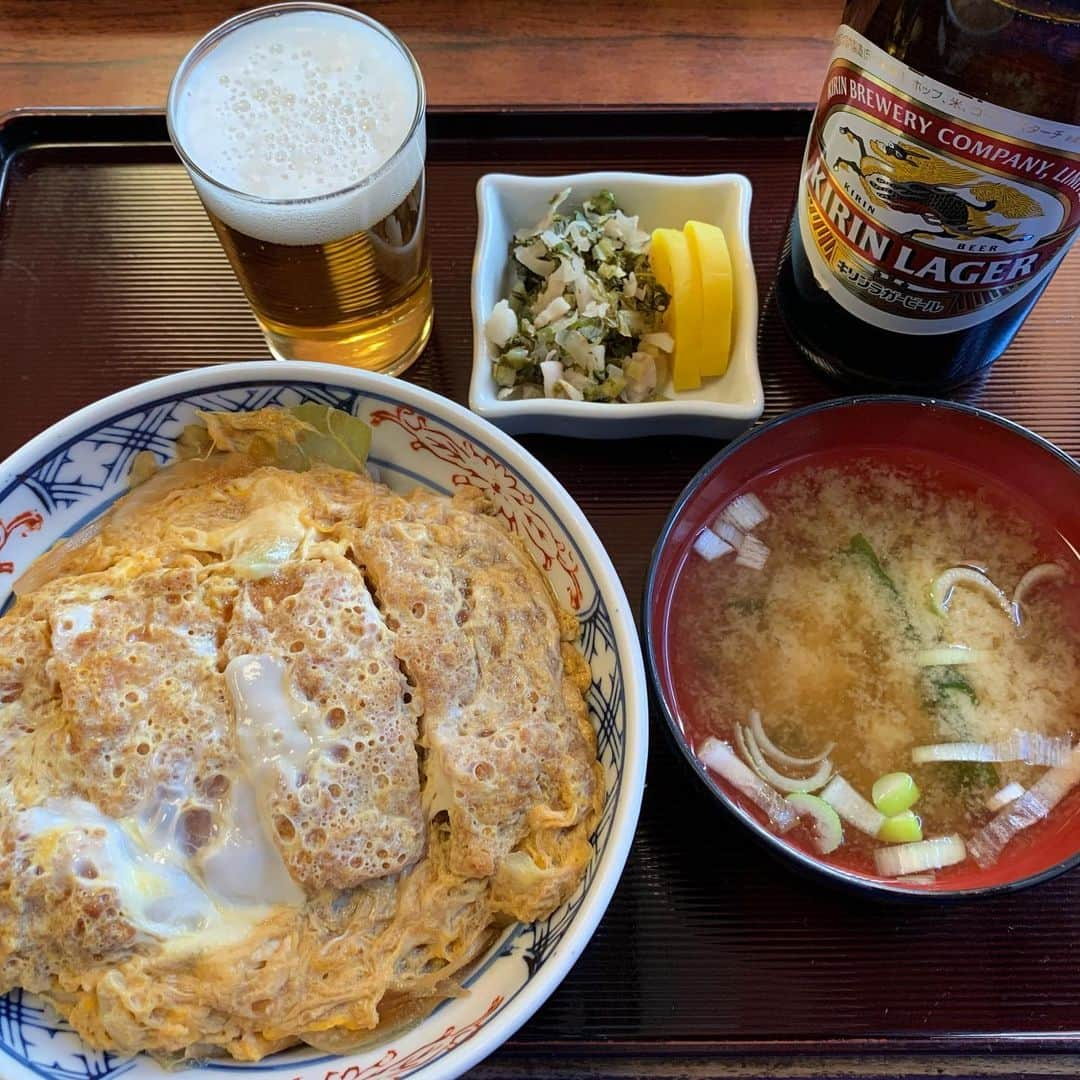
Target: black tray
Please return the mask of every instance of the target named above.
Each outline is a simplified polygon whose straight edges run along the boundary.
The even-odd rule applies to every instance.
[[[1071,874],[1021,894],[950,906],[898,907],[860,900],[795,876],[767,856],[690,782],[656,715],[642,824],[623,880],[593,942],[547,1005],[476,1075],[922,1075],[1080,1075],[1080,917],[1080,874]],[[0,321],[4,333],[2,457],[73,408],[143,379],[195,366],[266,356],[265,345],[189,182],[167,142],[162,115],[122,112],[15,113],[0,124]],[[670,172],[744,172],[755,185],[751,237],[763,307],[761,357],[768,416],[839,393],[798,361],[767,296],[789,212],[810,113],[798,110],[705,112],[434,113],[429,120],[429,184],[436,306],[433,342],[407,378],[464,402],[470,363],[469,275],[475,232],[474,182],[488,170],[552,173],[611,167]],[[677,493],[720,443],[701,438],[655,438],[596,444],[538,436],[521,439],[569,488],[607,545],[636,610],[651,546]],[[1080,452],[1080,344],[1074,312],[1080,275],[1080,253],[1067,260],[1012,347],[983,381],[956,394],[1025,423],[1072,453]]]

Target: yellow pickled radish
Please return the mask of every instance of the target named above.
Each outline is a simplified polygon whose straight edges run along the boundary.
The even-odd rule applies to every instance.
[[[731,260],[723,231],[717,226],[697,221],[688,221],[684,229],[695,271],[701,283],[703,313],[702,318],[702,339],[701,372],[702,376],[719,376],[726,372],[730,360],[734,299]]]
[[[700,284],[695,273],[687,239],[682,231],[669,228],[660,228],[653,231],[650,249],[650,261],[658,283],[667,291],[670,301],[665,317],[665,326],[674,339],[674,353],[672,358],[673,386],[676,391],[699,388],[701,379],[701,337],[702,305]]]

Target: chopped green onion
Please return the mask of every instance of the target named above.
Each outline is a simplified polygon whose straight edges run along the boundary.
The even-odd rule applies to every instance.
[[[964,842],[959,835],[951,835],[876,850],[874,854],[877,871],[881,876],[894,877],[910,874],[917,874],[962,862],[967,853]]]
[[[1000,760],[995,747],[990,743],[958,742],[914,747],[912,751],[912,760],[914,764],[924,764],[936,762],[992,762]]]
[[[534,245],[527,247],[520,245],[513,249],[513,255],[519,262],[541,278],[545,278],[555,270],[558,264],[551,260],[543,258]]]
[[[912,759],[915,764],[923,764],[935,762],[993,762],[1022,761],[1030,765],[1060,766],[1067,761],[1073,749],[1071,739],[1067,736],[1047,736],[1037,732],[1015,731],[1008,738],[993,743],[957,742],[915,747],[912,751]]]
[[[1080,748],[1074,750],[1064,764],[1050,769],[1020,797],[1007,805],[971,839],[971,852],[980,866],[985,867],[992,864],[1006,845],[1017,833],[1047,816],[1050,812],[1080,780]]]
[[[840,818],[832,806],[817,796],[804,792],[793,792],[785,798],[796,810],[800,816],[808,816],[812,818],[815,826],[814,835],[815,845],[820,853],[828,854],[835,850],[843,842],[843,831]]]
[[[698,534],[693,543],[693,550],[707,561],[712,561],[720,557],[731,553],[734,549],[709,529],[704,527]]]
[[[768,518],[769,512],[761,500],[752,493],[746,493],[736,497],[732,502],[725,507],[721,514],[722,518],[729,521],[744,533],[752,530]]]
[[[744,566],[756,571],[763,570],[770,553],[768,546],[752,535],[746,535],[737,553],[735,561],[736,565]]]
[[[951,645],[922,650],[916,654],[916,663],[921,667],[929,667],[963,665],[975,663],[984,659],[989,655],[988,651],[975,649],[962,645]]]
[[[903,844],[921,841],[923,837],[921,822],[919,818],[911,809],[887,817],[878,834],[878,839],[888,843],[894,843]]]
[[[888,817],[898,815],[909,809],[919,799],[920,791],[911,775],[905,772],[894,772],[878,778],[874,783],[872,789],[872,799],[876,808]]]
[[[1024,787],[1016,782],[1010,782],[992,795],[986,801],[987,810],[997,812],[1026,793]]]
[[[861,831],[873,837],[877,836],[885,820],[885,816],[870,803],[841,776],[836,774],[821,793],[821,798],[832,806],[842,818]]]
[[[1072,752],[1073,746],[1070,736],[1048,736],[1040,732],[1013,731],[1007,741],[998,744],[1004,753],[1014,754],[1014,759],[1032,765],[1060,766],[1065,764]],[[1011,760],[1003,756],[1001,760]]]
[[[726,519],[721,515],[712,524],[713,531],[738,551],[745,539],[745,533],[730,521]]]
[[[709,737],[697,749],[697,757],[709,768],[725,779],[749,798],[767,815],[771,824],[779,833],[784,833],[794,826],[798,819],[794,808],[758,777],[739,758],[728,743]]]

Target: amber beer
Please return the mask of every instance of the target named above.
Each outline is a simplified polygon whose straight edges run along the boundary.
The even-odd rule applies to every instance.
[[[938,389],[962,383],[994,361],[1013,337],[1073,241],[1080,223],[1080,12],[1076,0],[848,0],[808,141],[791,229],[777,278],[776,304],[803,354],[819,369],[852,385],[871,388]]]
[[[431,332],[432,296],[425,222],[425,92],[419,70],[405,46],[379,23],[357,13],[327,4],[287,3],[254,10],[227,21],[196,45],[178,71],[169,94],[168,118],[171,135],[274,354],[280,358],[335,362],[391,373],[403,371],[420,354]]]

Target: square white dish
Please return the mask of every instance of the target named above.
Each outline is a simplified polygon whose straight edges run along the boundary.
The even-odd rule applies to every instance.
[[[554,176],[484,175],[476,185],[479,223],[472,273],[473,362],[468,403],[471,409],[509,433],[539,432],[589,438],[611,438],[666,434],[690,434],[729,439],[750,425],[763,411],[764,399],[757,358],[758,296],[748,236],[752,188],[747,177],[737,174],[679,176],[613,171]],[[688,219],[700,220],[722,227],[728,242],[735,286],[733,341],[730,365],[724,376],[704,380],[699,390],[674,392],[669,382],[658,390],[667,400],[630,404],[569,401],[561,399],[499,400],[492,372],[492,353],[483,326],[494,305],[511,292],[509,248],[514,231],[540,221],[553,194],[567,187],[573,190],[567,205],[576,206],[598,190],[612,190],[625,213],[638,216],[640,225],[646,232],[658,227],[682,228]]]

